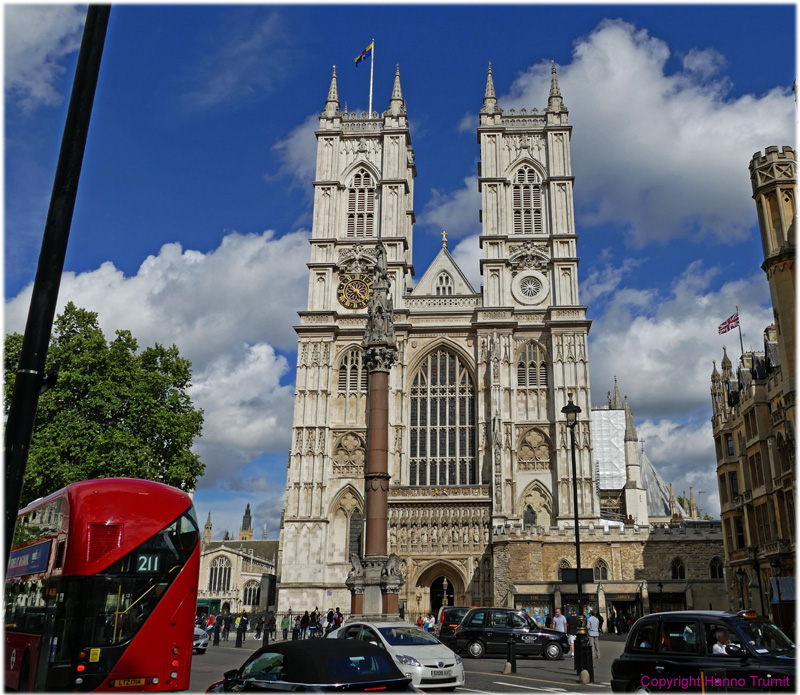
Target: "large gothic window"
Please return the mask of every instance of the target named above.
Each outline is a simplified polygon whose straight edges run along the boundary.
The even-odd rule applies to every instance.
[[[258,582],[254,581],[248,581],[244,587],[244,595],[243,604],[246,606],[250,606],[257,607],[260,603],[260,586]]]
[[[214,592],[224,592],[230,590],[231,571],[232,567],[230,560],[226,557],[222,556],[217,556],[211,563],[209,575],[208,590]]]
[[[512,185],[514,233],[519,234],[537,234],[542,233],[542,216],[541,187],[539,179],[534,169],[528,166],[524,166],[517,171]]]
[[[517,367],[517,386],[523,388],[539,388],[546,389],[548,384],[548,375],[547,364],[544,350],[534,342],[528,342],[522,350]]]
[[[354,174],[352,185],[348,190],[347,237],[354,238],[372,237],[374,226],[375,186],[373,179],[369,172],[362,168]]]
[[[671,565],[671,576],[673,580],[682,579],[686,579],[686,573],[685,566],[683,562],[680,558],[675,558]]]
[[[475,391],[473,381],[466,366],[459,357],[441,348],[428,355],[412,379],[410,407],[410,472],[409,481],[411,485],[465,485],[478,484],[475,435]]]
[[[345,393],[366,392],[368,385],[368,371],[363,360],[363,351],[359,348],[348,350],[344,356],[338,372],[338,392]]]
[[[348,540],[348,559],[354,553],[361,556],[362,524],[362,516],[359,509],[355,509],[352,514],[349,521]]]

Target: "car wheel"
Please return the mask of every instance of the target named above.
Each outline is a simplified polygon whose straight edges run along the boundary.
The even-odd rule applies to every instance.
[[[550,642],[545,645],[543,653],[543,657],[548,660],[557,660],[562,658],[563,652],[561,646],[556,642]]]
[[[650,689],[644,686],[639,681],[634,681],[629,688],[629,692],[635,693],[642,694],[651,693]]]
[[[480,659],[485,653],[485,647],[482,642],[476,640],[471,642],[467,646],[467,652],[471,658]]]

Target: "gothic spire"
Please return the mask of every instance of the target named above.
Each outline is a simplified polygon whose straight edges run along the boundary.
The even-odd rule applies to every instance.
[[[399,63],[397,64],[392,94],[390,101],[390,113],[393,115],[399,115],[405,113],[405,104],[401,89]]]
[[[552,60],[550,94],[548,102],[547,111],[556,112],[565,111],[558,81],[555,62]]]
[[[712,375],[712,381],[719,381],[720,377],[720,375],[717,369],[716,364],[716,360],[712,359],[713,366]]]
[[[491,62],[490,61],[488,68],[487,80],[481,113],[494,113],[497,109],[497,102],[492,72]]]
[[[242,530],[251,530],[251,515],[250,506],[248,502],[245,513],[243,516]]]
[[[339,106],[337,82],[336,75],[336,67],[334,64],[333,69],[333,73],[326,103],[324,115],[330,117],[335,116],[339,110]]]
[[[614,410],[620,410],[624,408],[624,405],[619,390],[617,381],[617,377],[615,376],[615,380],[613,397],[610,403],[610,408]]]
[[[626,424],[624,439],[625,442],[632,441],[638,441],[638,437],[636,431],[627,396],[624,398],[624,404]]]

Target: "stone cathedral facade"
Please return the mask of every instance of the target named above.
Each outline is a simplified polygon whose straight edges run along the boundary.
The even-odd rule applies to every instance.
[[[449,253],[444,232],[441,251],[414,285],[413,246],[415,157],[398,68],[387,110],[381,114],[340,110],[335,69],[319,126],[307,311],[300,312],[295,411],[279,557],[278,611],[350,606],[345,580],[351,568],[350,553],[361,546],[366,442],[367,372],[361,348],[378,241],[384,246],[394,306],[398,359],[389,376],[389,552],[398,554],[405,582],[399,598],[409,616],[435,609],[442,601],[445,577],[450,605],[514,605],[521,590],[533,601],[560,605],[560,570],[574,561],[573,486],[569,433],[561,410],[571,397],[582,410],[575,430],[579,518],[602,536],[599,488],[593,456],[587,339],[590,324],[578,293],[578,251],[574,217],[569,122],[553,65],[549,99],[544,109],[501,110],[489,68],[477,132],[480,149],[482,288],[474,289]],[[641,547],[648,526],[645,498],[635,445],[626,487],[627,513],[645,527],[605,526],[605,535],[639,550],[636,560],[617,550],[621,595],[647,597],[633,571],[643,567]],[[703,532],[702,541],[722,544],[718,528]],[[605,578],[613,564],[610,538],[599,539],[609,547]],[[596,556],[587,537],[587,558]]]

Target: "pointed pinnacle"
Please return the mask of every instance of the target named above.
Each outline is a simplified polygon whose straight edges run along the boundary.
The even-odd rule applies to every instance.
[[[638,438],[628,400],[626,395],[624,402],[626,421],[626,426],[624,438],[624,442],[633,441],[638,441]]]
[[[554,60],[552,60],[551,75],[551,79],[550,96],[561,96],[557,75],[556,66]]]
[[[401,100],[403,99],[400,81],[400,76],[399,63],[396,66],[396,72],[394,82],[392,95],[391,100]]]
[[[492,69],[490,61],[488,69],[487,81],[485,91],[484,99],[491,98],[496,100],[495,86],[494,88]]]
[[[338,105],[338,92],[336,76],[336,67],[334,64],[331,82],[327,99],[326,102],[336,102]]]

